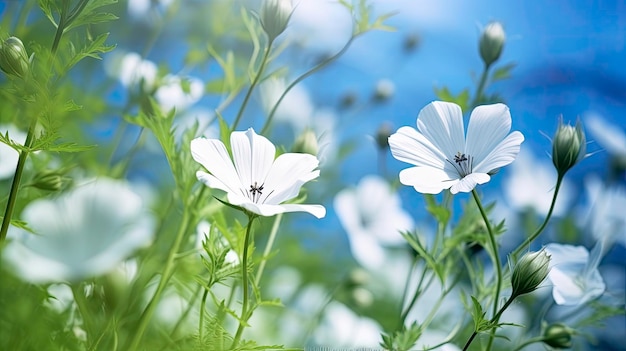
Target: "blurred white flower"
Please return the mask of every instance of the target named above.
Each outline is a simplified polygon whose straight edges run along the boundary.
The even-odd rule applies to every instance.
[[[626,132],[623,127],[608,122],[600,116],[596,114],[590,114],[585,119],[585,126],[596,142],[612,155],[619,157],[626,158]]]
[[[11,147],[3,143],[0,143],[0,180],[12,177],[15,172],[19,156],[19,153]],[[12,125],[0,125],[0,132],[3,136],[8,132],[10,139],[19,144],[23,145],[26,138],[26,134]]]
[[[295,134],[298,134],[311,125],[311,118],[314,112],[314,107],[309,94],[302,84],[298,84],[291,89],[285,96],[276,109],[274,117],[274,121],[287,122],[291,124],[294,130]],[[280,97],[285,91],[287,87],[287,83],[283,77],[271,77],[263,82],[259,88],[260,99],[262,107],[268,116]]]
[[[23,211],[22,218],[36,234],[29,233],[19,228],[11,228],[9,235],[10,241],[5,250],[3,259],[15,270],[16,275],[25,280],[36,283],[67,281],[73,281],[100,275],[113,269],[124,259],[130,256],[136,249],[146,246],[151,242],[153,234],[153,221],[142,204],[142,200],[125,182],[102,178],[76,188],[54,199],[44,199],[33,201]]]
[[[414,222],[410,215],[402,209],[401,201],[398,195],[385,180],[378,176],[371,175],[363,178],[355,189],[349,188],[343,190],[337,194],[334,200],[334,206],[340,221],[348,236],[352,253],[355,259],[364,267],[371,269],[377,269],[382,266],[388,255],[385,251],[385,246],[397,246],[405,242],[400,232],[413,229]]]
[[[333,301],[326,308],[321,322],[315,331],[314,336],[315,342],[319,345],[325,346],[330,345],[341,348],[374,347],[378,347],[381,340],[380,336],[382,332],[382,328],[377,322],[370,318],[359,316],[347,307],[339,302]]]
[[[193,77],[181,77],[173,75],[166,75],[155,93],[155,99],[164,111],[169,111],[174,108],[179,111],[184,110],[196,103],[203,95],[204,91],[204,86],[201,80]]]
[[[180,143],[184,134],[188,132],[189,129],[197,125],[197,131],[195,137],[215,138],[219,138],[219,131],[215,123],[210,124],[211,122],[216,120],[213,113],[207,110],[194,107],[176,115],[173,127],[175,140]]]
[[[511,207],[518,211],[522,211],[527,209],[531,209],[543,216],[547,215],[550,207],[556,183],[557,175],[552,165],[547,162],[542,162],[536,159],[530,150],[526,149],[522,149],[518,155],[517,159],[512,163],[511,168],[503,182],[504,193],[507,201]],[[571,183],[566,179],[564,179],[561,186],[553,212],[553,216],[561,216],[568,210],[572,200],[573,191]]]
[[[503,104],[484,105],[476,107],[472,112],[466,138],[462,112],[459,106],[453,103],[436,101],[429,104],[420,111],[417,121],[418,131],[410,127],[403,127],[388,138],[392,154],[397,159],[417,166],[400,171],[399,177],[402,184],[412,186],[420,193],[437,194],[448,188],[452,194],[472,191],[476,185],[488,182],[492,172],[514,161],[524,137],[520,132],[516,131],[509,134],[511,127],[511,119],[509,108]]]
[[[172,4],[175,0],[128,0],[128,12],[130,17],[150,25],[154,25],[161,16],[159,13],[165,12]]]
[[[374,97],[377,101],[390,99],[394,95],[395,91],[395,84],[389,79],[380,79],[376,84],[374,93]]]
[[[586,248],[579,246],[565,245],[553,243],[549,244],[545,247],[546,252],[550,255],[550,270],[548,274],[548,278],[553,286],[553,297],[556,303],[560,305],[573,305],[578,306],[598,297],[604,293],[605,289],[605,284],[597,268],[601,258],[602,250],[602,243],[598,242],[594,247],[590,255]]]
[[[324,55],[335,53],[349,40],[353,30],[353,20],[348,10],[336,1],[296,1],[290,21],[284,35],[295,42],[295,44],[310,51]]]
[[[106,58],[105,63],[105,71],[110,77],[118,79],[123,86],[131,90],[136,90],[141,89],[148,92],[154,88],[158,73],[157,65],[153,62],[145,59],[137,53],[133,52],[116,52]]]
[[[200,170],[195,174],[199,180],[209,187],[226,191],[229,203],[261,216],[272,216],[279,213],[292,212],[307,212],[319,218],[325,217],[326,209],[320,205],[284,204],[282,203],[297,197],[303,184],[319,176],[318,161],[315,156],[308,154],[285,153],[275,158],[276,152],[275,146],[266,138],[257,134],[251,128],[244,132],[236,131],[231,133],[230,141],[233,155],[232,160],[224,144],[218,139],[197,138],[191,141],[191,150],[194,160],[204,166],[209,173]]]
[[[596,177],[590,177],[585,180],[586,191],[591,205],[588,218],[591,232],[595,240],[604,242],[604,249],[608,249],[616,242],[626,246],[626,216],[624,216],[624,209],[626,209],[626,189],[620,186],[606,186]]]

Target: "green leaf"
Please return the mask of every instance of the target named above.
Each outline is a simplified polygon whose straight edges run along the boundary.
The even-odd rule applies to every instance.
[[[516,63],[509,63],[505,65],[496,69],[491,75],[491,81],[493,82],[507,79],[511,77],[511,71],[516,67]]]
[[[83,47],[79,52],[75,52],[75,49],[72,49],[73,52],[70,59],[65,67],[65,71],[69,71],[69,69],[75,65],[84,58],[89,57],[97,59],[101,59],[100,54],[112,51],[115,47],[115,45],[110,45],[108,46],[104,44],[110,33],[103,33],[98,36],[92,41]]]
[[[469,89],[465,89],[457,95],[452,94],[447,87],[439,88],[435,87],[434,90],[435,94],[439,100],[449,102],[455,103],[461,107],[462,111],[466,111],[469,106],[470,96]]]
[[[421,257],[425,260],[426,264],[434,271],[443,285],[445,281],[443,270],[443,266],[439,264],[437,259],[431,255],[421,243],[417,235],[410,232],[402,232],[401,234],[409,244],[417,253]]]
[[[53,0],[39,0],[38,3],[39,7],[54,26],[57,29],[58,25],[52,13],[53,10],[52,7],[54,4]]]

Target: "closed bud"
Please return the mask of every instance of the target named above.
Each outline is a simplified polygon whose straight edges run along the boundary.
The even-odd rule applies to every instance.
[[[300,134],[294,143],[292,152],[299,153],[305,153],[317,156],[319,149],[317,138],[314,132],[310,129],[306,129]]]
[[[486,66],[489,66],[493,63],[498,60],[501,54],[506,38],[505,32],[501,23],[499,22],[491,22],[484,28],[479,41],[479,48],[481,57]]]
[[[8,37],[0,46],[0,68],[8,75],[23,78],[26,76],[29,70],[29,59],[25,48],[21,40],[16,37]]]
[[[579,162],[586,156],[586,138],[580,121],[577,122],[575,126],[567,125],[563,124],[562,119],[560,119],[558,127],[552,142],[552,157],[553,163],[559,175],[562,175]]]
[[[529,293],[537,289],[540,284],[546,279],[549,271],[550,256],[543,249],[536,252],[529,252],[522,256],[515,266],[511,277],[512,293],[512,298]]]
[[[33,179],[30,185],[38,189],[48,191],[56,191],[60,190],[63,184],[63,177],[56,172],[52,171],[44,171],[37,174]]]
[[[382,79],[376,83],[375,91],[374,94],[373,99],[378,102],[382,102],[388,100],[394,95],[395,89],[394,83],[390,80],[386,79]]]
[[[260,19],[263,29],[268,36],[270,43],[285,30],[287,26],[293,10],[293,8],[291,0],[263,0],[260,16]]]
[[[556,349],[566,349],[572,347],[572,337],[574,333],[574,330],[561,323],[552,324],[545,329],[543,336],[543,342],[549,346]]]
[[[375,140],[377,145],[380,150],[385,150],[389,149],[389,142],[388,140],[392,133],[393,133],[391,124],[388,122],[383,122],[379,127],[377,131],[375,136]]]

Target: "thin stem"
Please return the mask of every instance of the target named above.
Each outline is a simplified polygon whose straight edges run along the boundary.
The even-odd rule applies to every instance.
[[[199,325],[198,330],[199,340],[202,345],[203,343],[203,325],[205,312],[204,312],[206,301],[209,291],[209,289],[204,289],[204,291],[201,302],[200,308]]]
[[[289,84],[285,90],[274,105],[268,116],[268,117],[260,133],[263,134],[267,132],[275,114],[278,107],[288,92],[296,85],[300,82],[324,67],[341,56],[347,51],[351,44],[358,35],[353,35],[339,52],[327,59],[321,62],[309,70],[298,77],[290,84]]]
[[[552,215],[555,205],[559,190],[562,184],[563,176],[562,174],[559,174],[557,180],[554,193],[550,207],[547,215],[544,221],[539,228],[514,250],[511,256],[514,259],[524,250],[538,237],[545,228]]]
[[[136,350],[159,301],[162,294],[173,272],[175,260],[176,256],[186,232],[190,221],[189,219],[190,215],[186,207],[183,213],[182,224],[177,234],[174,242],[169,251],[165,267],[156,290],[155,291],[146,308],[140,317],[139,326],[134,335],[128,350],[132,351]]]
[[[511,296],[505,303],[497,312],[491,320],[490,323],[491,324],[497,323],[501,315],[510,305],[514,300],[516,296]],[[466,343],[462,351],[466,351],[469,347],[479,332],[475,330]],[[491,344],[491,341],[487,349],[488,351]],[[490,336],[490,340],[492,340],[492,336]]]
[[[84,289],[80,289],[82,285],[77,286],[73,283],[70,287],[75,301],[84,323],[85,330],[87,334],[87,342],[92,336],[92,332],[94,327],[93,319],[91,318],[91,314],[88,308],[86,299],[85,298]]]
[[[232,343],[231,349],[235,348],[239,342],[244,328],[247,323],[248,315],[247,317],[248,311],[247,309],[248,305],[248,292],[249,288],[248,279],[248,270],[247,265],[248,249],[250,238],[250,234],[253,221],[255,217],[251,215],[247,226],[245,235],[244,240],[243,252],[242,257],[242,285],[243,295],[242,306],[242,310],[240,318],[239,325]]]
[[[30,152],[28,149],[32,144],[34,137],[35,129],[37,122],[37,118],[33,118],[29,127],[24,145],[25,149],[20,152],[9,195],[0,231],[0,242],[4,241],[7,235],[9,224],[10,224],[15,204],[22,175],[26,160]]]
[[[262,75],[270,54],[273,41],[271,39],[268,44],[263,57],[258,71],[247,92],[241,105],[232,127],[230,131],[234,131],[237,127],[240,120],[246,107],[253,90],[258,83]]]
[[[500,318],[497,314],[498,306],[502,281],[502,269],[498,251],[498,247],[496,242],[494,233],[489,220],[478,195],[475,189],[473,189],[472,194],[487,228],[490,245],[491,247],[493,264],[496,271],[496,284],[494,296],[493,311],[494,318],[497,324],[497,317]],[[493,339],[495,336],[495,329],[493,329],[491,333],[487,349],[490,350]]]
[[[277,215],[274,221],[265,249],[263,253],[263,259],[259,265],[259,268],[256,275],[255,280],[255,285],[259,285],[268,257],[272,249],[280,224],[282,217],[282,213]]]
[[[489,65],[485,64],[481,76],[476,92],[475,97],[472,103],[471,107],[476,107],[477,105],[482,99],[483,92],[486,86],[486,84],[488,76],[488,72],[490,68],[490,63]]]
[[[527,340],[523,343],[516,347],[513,351],[517,351],[521,350],[527,346],[534,343],[542,342],[544,341],[544,337],[543,336],[539,336],[537,337],[531,338]]]

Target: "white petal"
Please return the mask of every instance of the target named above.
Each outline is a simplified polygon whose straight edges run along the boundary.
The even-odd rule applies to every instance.
[[[442,170],[430,167],[413,167],[400,171],[399,176],[400,182],[405,185],[413,186],[415,190],[421,193],[434,194],[439,194],[442,190],[447,189],[459,181]]]
[[[465,148],[465,136],[462,111],[458,105],[453,103],[439,101],[435,101],[424,107],[419,113],[417,122],[418,130],[437,148],[446,156],[446,159],[450,159],[459,152],[464,152]]]
[[[475,164],[481,163],[486,156],[502,141],[509,132],[511,128],[511,117],[509,109],[506,105],[499,103],[500,104],[485,105],[479,106],[474,109],[470,117],[467,135],[465,153],[472,156]]]
[[[490,180],[490,176],[485,173],[472,173],[464,177],[450,188],[450,192],[453,194],[460,192],[469,192],[473,190],[477,184],[484,184]]]
[[[239,192],[245,188],[240,182],[237,172],[234,167],[225,145],[220,140],[214,139],[197,138],[191,141],[191,153],[195,161],[199,163],[225,186],[218,188],[228,192]]]
[[[260,200],[267,204],[278,204],[291,199],[297,196],[302,185],[306,182],[319,177],[319,171],[314,171],[319,162],[316,157],[310,154],[292,153],[287,153],[280,156],[275,160],[264,184],[264,189]]]
[[[322,218],[326,215],[326,210],[323,206],[319,205],[290,204],[275,205],[263,204],[257,204],[250,202],[240,204],[240,206],[252,212],[262,216],[273,216],[280,213],[295,212],[306,212],[311,214],[318,218]]]
[[[230,140],[234,163],[241,182],[246,190],[257,181],[258,186],[263,184],[271,167],[275,157],[275,146],[266,138],[256,134],[251,127],[245,132],[232,132]]]
[[[425,166],[444,169],[446,161],[446,156],[422,134],[410,127],[401,127],[398,131],[389,137],[389,143],[392,155],[398,160],[418,166]]]
[[[196,174],[197,179],[207,186],[211,188],[218,189],[226,192],[230,194],[231,193],[240,195],[247,196],[247,194],[243,193],[243,189],[237,189],[239,190],[232,189],[223,182],[217,178],[210,174],[203,171],[197,171]]]
[[[493,170],[507,165],[513,162],[520,150],[520,144],[524,141],[524,137],[520,132],[516,131],[510,134],[491,151],[482,161],[474,165],[473,171],[480,173],[487,173]]]

